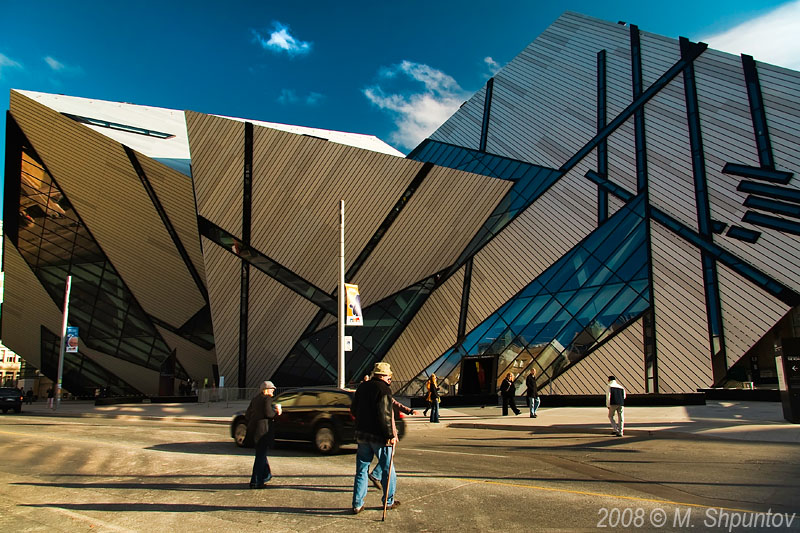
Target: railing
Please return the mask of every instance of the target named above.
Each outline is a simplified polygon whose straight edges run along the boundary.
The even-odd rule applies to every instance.
[[[222,388],[207,388],[198,390],[198,403],[204,403],[209,406],[213,403],[224,403],[227,408],[232,403],[247,403],[260,392],[260,388],[246,388],[224,387]],[[276,395],[290,388],[276,388],[275,395]]]

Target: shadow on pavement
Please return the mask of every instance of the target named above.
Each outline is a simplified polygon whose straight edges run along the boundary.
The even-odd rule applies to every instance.
[[[189,491],[204,492],[213,492],[225,490],[249,490],[246,476],[237,476],[244,481],[237,483],[205,483],[201,484],[159,483],[111,482],[64,483],[60,482],[49,483],[37,482],[15,482],[10,485],[50,488],[83,489],[122,489],[145,490]],[[304,484],[289,484],[272,481],[267,486],[266,491],[285,489],[321,492],[352,493],[352,487],[323,486]]]
[[[53,503],[51,504],[21,504],[22,507],[41,508],[58,508],[79,511],[124,512],[168,512],[172,513],[187,512],[241,511],[249,511],[263,513],[291,514],[326,516],[352,515],[351,508],[307,508],[255,506],[223,506],[192,504],[137,503],[87,503],[83,504],[65,503]]]
[[[223,442],[218,441],[162,443],[144,448],[150,450],[181,453],[229,455],[254,456],[254,448],[241,448],[235,445],[232,440]],[[280,442],[269,449],[269,456],[282,457],[322,457],[322,455],[316,452],[309,443],[301,442]],[[355,447],[342,447],[335,455],[355,455]]]

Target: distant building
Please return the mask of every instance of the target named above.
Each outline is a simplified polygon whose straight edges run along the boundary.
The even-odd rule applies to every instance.
[[[393,364],[395,388],[414,395],[433,371],[461,394],[492,394],[507,371],[515,374],[521,391],[527,371],[535,367],[541,391],[565,394],[601,393],[608,373],[614,373],[630,392],[686,392],[709,386],[774,381],[774,343],[782,337],[800,336],[800,188],[795,174],[800,168],[800,73],[713,50],[698,44],[566,12],[405,158],[374,137],[26,91],[12,91],[7,121],[4,266],[8,282],[2,317],[3,340],[49,377],[57,360],[65,278],[73,275],[70,323],[80,328],[80,350],[65,359],[65,386],[75,394],[105,386],[113,393],[153,393],[172,353],[176,353],[176,378],[225,380],[226,386],[252,387],[268,377],[280,385],[335,383],[337,361],[338,201],[346,200],[346,280],[360,287],[365,326],[348,328],[355,347],[347,356],[346,378],[357,382],[376,360]]]

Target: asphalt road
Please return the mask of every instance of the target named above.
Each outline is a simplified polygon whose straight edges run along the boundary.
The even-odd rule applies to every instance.
[[[281,446],[270,455],[274,478],[267,490],[248,489],[253,452],[234,447],[226,426],[201,423],[44,417],[22,415],[0,415],[0,528],[4,531],[313,531],[327,528],[402,531],[519,531],[546,528],[564,529],[729,530],[736,524],[755,524],[771,531],[800,528],[800,482],[800,458],[796,445],[696,438],[617,437],[574,433],[531,433],[526,431],[447,428],[414,422],[397,450],[399,509],[389,511],[386,522],[381,522],[380,494],[371,487],[363,513],[350,515],[355,446],[349,446],[336,456],[318,456],[307,446]]]

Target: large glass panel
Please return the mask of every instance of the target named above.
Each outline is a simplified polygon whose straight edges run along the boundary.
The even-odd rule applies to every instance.
[[[649,306],[649,285],[645,241],[644,204],[642,196],[633,200],[500,308],[497,312],[468,334],[465,343],[470,354],[498,355],[498,381],[509,371],[518,376],[535,364],[542,372],[537,372],[537,382],[542,385],[551,380],[594,349],[615,329],[627,325]],[[447,357],[454,369],[459,352],[455,350]],[[511,327],[507,329],[501,317],[511,318]],[[543,286],[550,292],[539,293]],[[618,270],[622,276],[615,275],[612,270]]]

